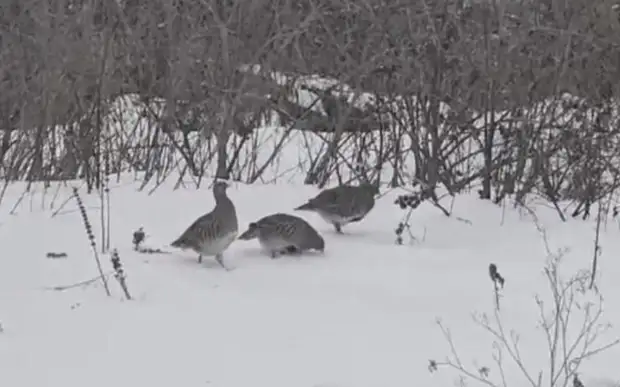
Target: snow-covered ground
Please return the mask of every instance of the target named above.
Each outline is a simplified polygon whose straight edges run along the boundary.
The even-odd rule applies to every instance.
[[[8,214],[24,189],[18,184],[10,187],[0,209],[0,325],[0,386],[20,387],[201,386],[232,387],[262,386],[277,387],[361,387],[450,386],[459,376],[448,368],[429,373],[429,360],[444,361],[451,350],[436,320],[449,329],[462,362],[476,373],[484,366],[490,369],[489,378],[501,385],[499,370],[493,360],[493,337],[473,321],[472,313],[494,313],[494,295],[487,265],[494,262],[507,281],[501,297],[501,314],[508,336],[513,328],[520,336],[519,345],[525,366],[535,379],[543,371],[543,386],[548,386],[549,361],[544,332],[537,327],[539,318],[535,295],[539,294],[550,312],[552,297],[543,273],[547,256],[541,236],[529,214],[461,195],[453,202],[454,214],[464,219],[448,218],[429,204],[424,204],[412,215],[412,232],[419,238],[416,243],[396,246],[394,229],[405,213],[393,204],[396,190],[382,197],[365,221],[345,227],[345,235],[338,235],[316,215],[300,213],[326,237],[326,253],[272,260],[261,253],[256,241],[236,241],[227,252],[225,261],[235,269],[227,273],[207,258],[200,266],[193,254],[176,251],[168,246],[199,214],[211,210],[213,202],[209,188],[172,190],[173,178],[149,196],[127,178],[111,189],[111,241],[120,253],[134,301],[124,301],[119,285],[111,278],[113,297],[108,298],[98,283],[57,292],[47,288],[76,283],[97,276],[97,270],[76,204],[71,199],[71,182],[55,195],[55,188],[26,195],[13,214]],[[228,192],[237,206],[241,228],[260,217],[278,211],[288,212],[318,191],[313,187],[288,184],[247,186],[236,183]],[[561,264],[565,276],[590,266],[594,221],[561,223],[553,211],[540,205],[536,210],[541,225],[546,229],[551,249],[568,248]],[[603,232],[598,284],[605,297],[601,323],[617,323],[601,340],[602,345],[620,334],[620,228],[610,221]],[[586,387],[620,385],[620,346],[583,362],[581,372]],[[142,225],[148,236],[144,246],[166,250],[171,254],[139,254],[132,250],[132,232]],[[508,386],[529,386],[516,365],[503,355]],[[98,242],[101,229],[97,196],[83,194]],[[67,258],[47,259],[47,252],[67,252]],[[571,320],[578,324],[584,311],[574,310]],[[108,254],[102,256],[105,272],[111,269]]]

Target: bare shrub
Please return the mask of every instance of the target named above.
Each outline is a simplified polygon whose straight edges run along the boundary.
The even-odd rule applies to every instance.
[[[441,0],[417,3],[305,0],[298,2],[263,0],[248,2],[170,2],[165,0],[111,2],[30,0],[0,4],[0,173],[5,181],[25,180],[51,182],[79,178],[86,180],[89,193],[105,185],[104,175],[134,172],[152,191],[174,174],[177,188],[190,179],[197,188],[207,173],[249,182],[270,181],[280,177],[278,164],[284,149],[296,142],[304,155],[292,169],[305,176],[304,182],[322,186],[335,181],[379,179],[393,187],[421,184],[432,193],[441,188],[451,195],[476,189],[481,197],[499,203],[509,198],[523,205],[531,195],[549,200],[564,220],[570,203],[571,215],[587,217],[593,204],[614,198],[619,186],[617,129],[620,26],[614,1],[600,1],[595,8],[586,0],[506,3]]]
[[[543,366],[530,367],[520,345],[520,336],[518,332],[509,328],[508,323],[498,307],[490,314],[474,314],[474,322],[490,335],[493,340],[491,351],[494,365],[486,365],[475,368],[468,366],[456,349],[450,330],[438,319],[438,324],[450,348],[450,353],[445,360],[431,360],[428,369],[432,372],[443,369],[450,369],[456,372],[464,385],[468,381],[495,387],[505,387],[516,383],[507,377],[508,368],[514,369],[534,387],[549,386],[549,387],[566,386],[578,377],[578,372],[582,362],[620,343],[620,339],[609,340],[602,336],[609,331],[612,325],[603,322],[603,297],[596,288],[589,290],[590,272],[584,269],[567,279],[560,274],[562,258],[566,251],[559,251],[550,255],[544,271],[546,281],[549,287],[549,297],[535,296],[539,312],[538,328],[542,331],[546,345],[545,354],[548,364]]]

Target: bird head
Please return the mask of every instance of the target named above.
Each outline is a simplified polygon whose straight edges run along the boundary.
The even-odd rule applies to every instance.
[[[248,229],[242,234],[238,237],[238,239],[243,240],[248,240],[253,239],[257,237],[258,227],[257,223],[253,222],[248,225]]]
[[[365,189],[374,196],[376,196],[380,194],[379,185],[379,183],[364,182],[360,184],[360,187],[362,187]]]
[[[324,253],[325,247],[325,242],[323,238],[322,238],[319,234],[316,242],[315,249],[322,253]]]
[[[214,195],[220,195],[225,194],[227,189],[230,187],[230,183],[224,180],[215,180],[214,184],[213,184],[212,188]]]

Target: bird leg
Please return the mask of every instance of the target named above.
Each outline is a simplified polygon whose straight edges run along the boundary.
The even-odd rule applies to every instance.
[[[297,258],[299,258],[302,254],[302,250],[296,246],[288,246],[285,250],[288,254]]]
[[[202,254],[199,254],[198,259],[198,263],[202,263],[202,258],[203,260]]]
[[[333,223],[335,229],[337,233],[342,234],[343,234],[341,226],[339,223]]]
[[[271,256],[272,259],[276,259],[280,256],[287,254],[289,255],[298,254],[300,251],[296,246],[292,245],[283,248],[279,250],[273,250],[270,252]]]
[[[286,247],[282,250],[282,254],[295,254],[300,252],[300,250],[295,245],[291,245]]]
[[[229,269],[223,262],[223,255],[224,254],[220,253],[215,256],[215,259],[219,265],[227,271],[229,271]]]

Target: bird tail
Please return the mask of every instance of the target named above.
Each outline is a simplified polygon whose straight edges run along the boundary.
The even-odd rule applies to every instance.
[[[294,210],[299,211],[312,211],[316,209],[316,208],[315,204],[311,201],[309,201],[304,204],[294,209]]]

